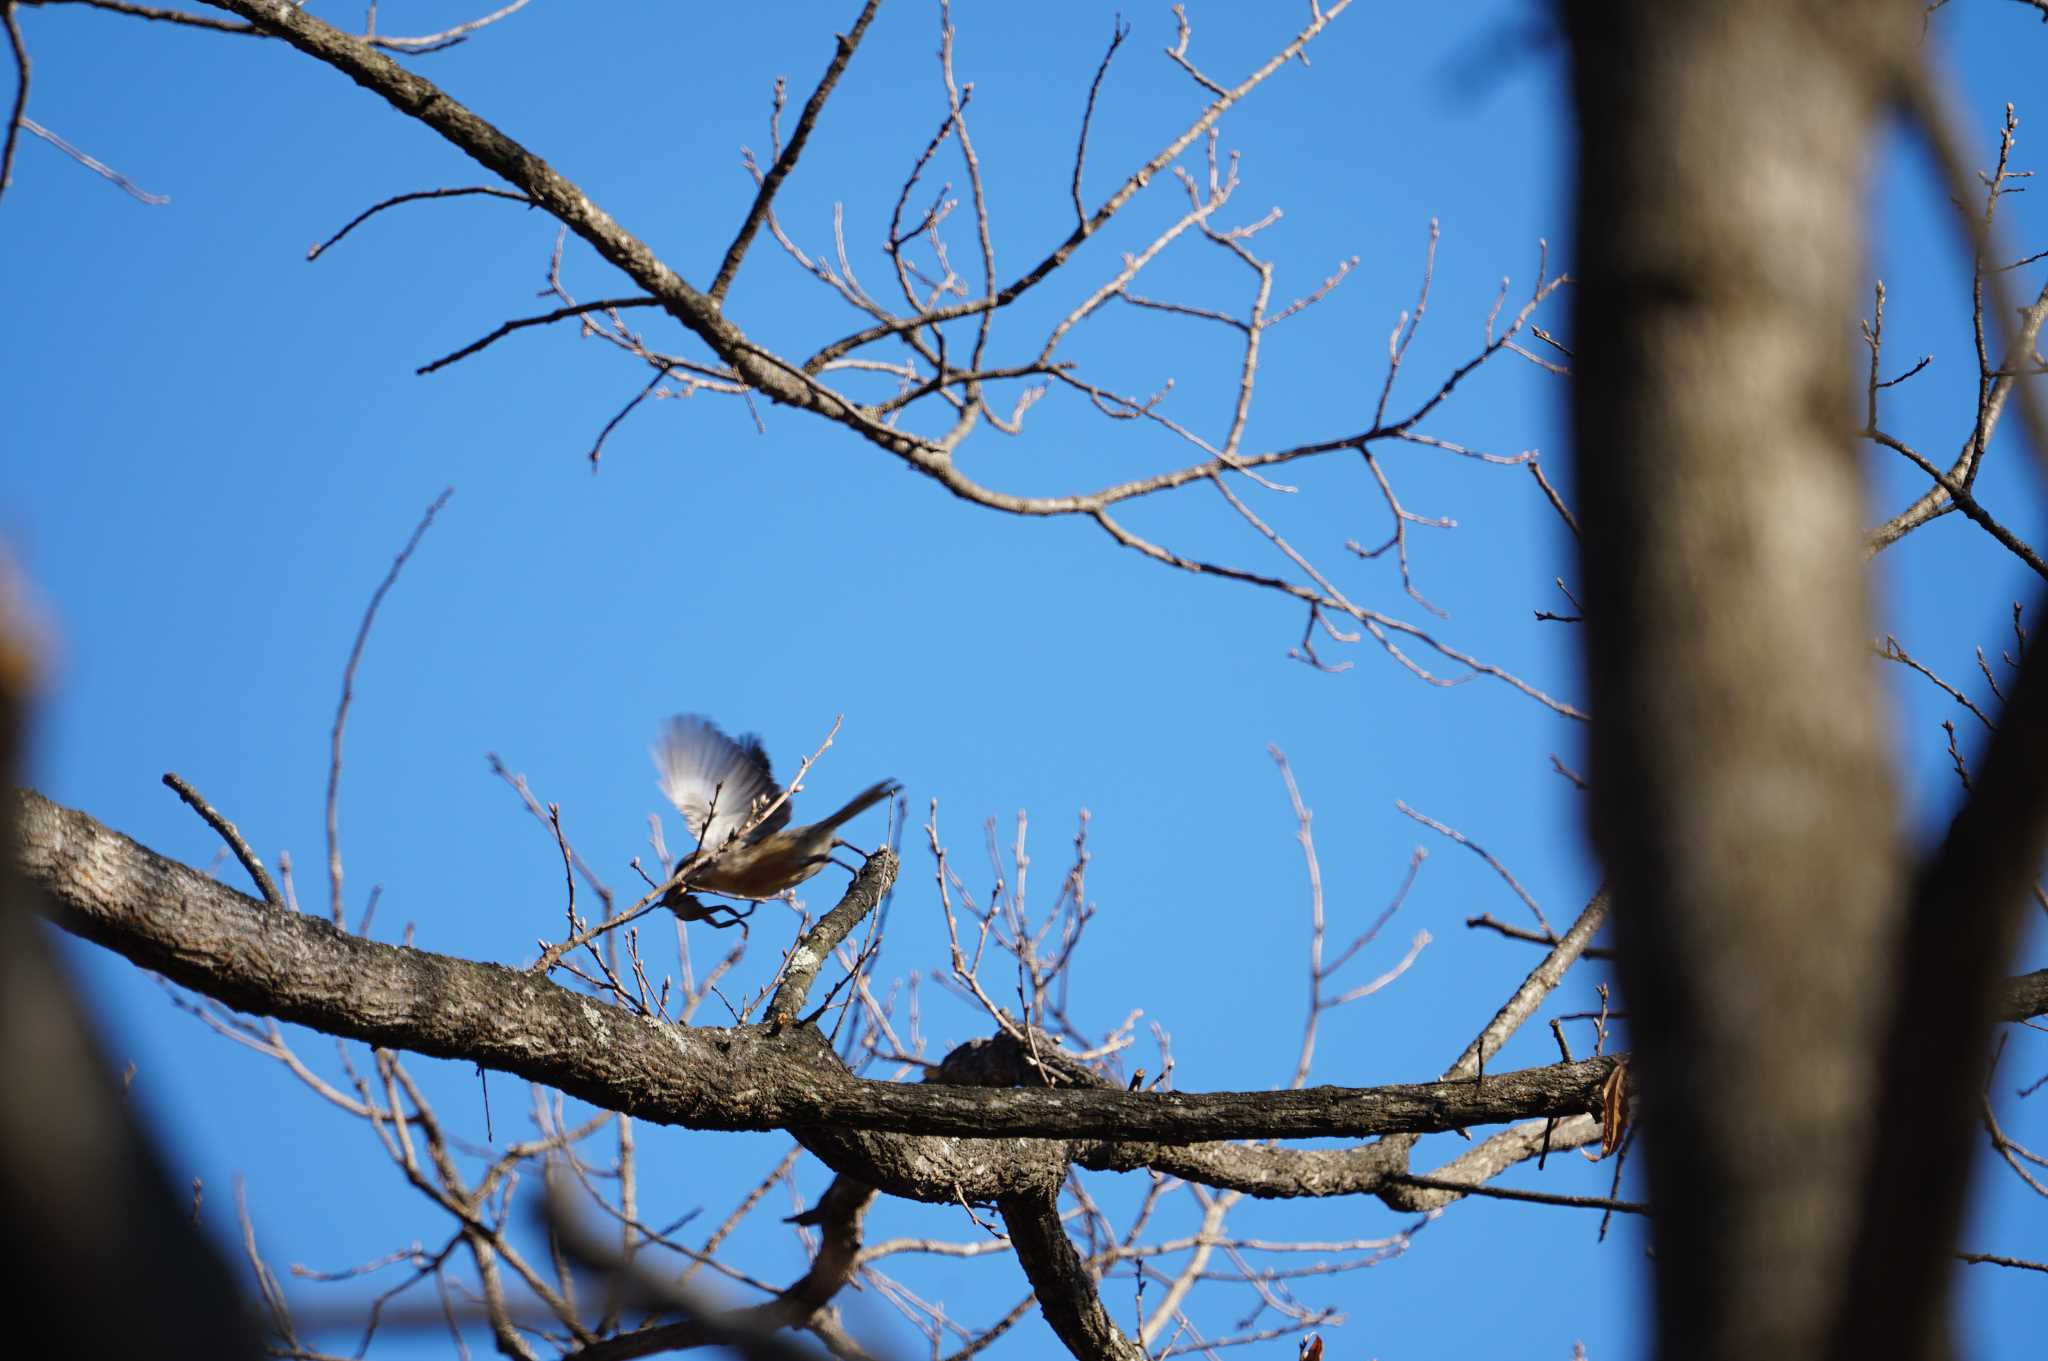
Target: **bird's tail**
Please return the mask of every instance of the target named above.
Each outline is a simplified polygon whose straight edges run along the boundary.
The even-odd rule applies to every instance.
[[[874,805],[895,795],[902,787],[899,781],[891,779],[876,783],[853,798],[837,811],[817,825],[827,828],[837,828]]]

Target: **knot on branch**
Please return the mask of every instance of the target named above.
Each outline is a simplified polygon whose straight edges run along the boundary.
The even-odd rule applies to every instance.
[[[1008,1031],[967,1041],[950,1051],[926,1081],[951,1085],[994,1087],[1076,1087],[1114,1089],[1116,1085],[1061,1048],[1053,1038],[1034,1028],[1026,1040]]]

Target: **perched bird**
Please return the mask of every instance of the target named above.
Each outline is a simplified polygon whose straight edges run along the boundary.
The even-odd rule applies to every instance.
[[[700,917],[704,909],[688,901],[687,889],[700,889],[730,897],[756,900],[770,898],[812,877],[827,863],[835,846],[846,844],[835,835],[841,825],[901,789],[897,780],[885,780],[868,787],[825,820],[806,825],[790,827],[791,807],[788,800],[750,829],[746,825],[781,792],[759,738],[748,733],[735,741],[702,716],[682,715],[669,720],[653,753],[663,792],[682,815],[686,826],[699,843],[696,851],[678,861],[662,901],[683,916]]]

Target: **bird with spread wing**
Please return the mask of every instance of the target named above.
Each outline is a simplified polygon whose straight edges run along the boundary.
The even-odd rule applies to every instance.
[[[765,813],[782,792],[759,737],[749,733],[734,740],[701,715],[680,715],[668,721],[653,752],[661,787],[699,846],[676,864],[661,902],[688,919],[708,919],[708,911],[690,897],[690,890],[700,890],[752,901],[772,898],[812,877],[829,861],[834,847],[850,844],[839,839],[837,829],[868,808],[894,795],[902,787],[894,779],[876,782],[820,822],[790,827],[792,812],[788,798]]]

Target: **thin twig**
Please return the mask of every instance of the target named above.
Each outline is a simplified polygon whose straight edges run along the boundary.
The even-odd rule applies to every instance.
[[[752,241],[769,212],[774,196],[798,159],[827,100],[850,61],[879,6],[880,0],[868,0],[848,34],[838,36],[834,56],[803,110],[789,140],[768,170],[763,174],[749,211],[725,254],[706,295],[715,303],[722,303]]]
[[[1509,938],[1539,944],[1555,946],[1557,939],[1554,935],[1515,926],[1501,921],[1486,913],[1467,918],[1465,925],[1470,929],[1489,929]],[[1616,953],[1609,948],[1589,946],[1579,952],[1582,957],[1592,959],[1613,959]]]
[[[240,24],[218,19],[144,5],[128,3],[124,0],[34,0],[35,3],[80,3],[99,10],[156,21],[242,36],[271,37],[269,33],[252,24]]]
[[[17,70],[17,88],[4,138],[4,146],[0,146],[0,196],[11,185],[12,171],[20,133],[24,125],[31,78],[31,63],[17,17],[15,0],[0,0],[0,23],[4,23]]]
[[[287,908],[284,899],[264,865],[233,823],[223,816],[198,793],[194,787],[174,772],[166,772],[161,780],[218,833],[252,878],[267,904],[280,910]]]
[[[1391,1179],[1399,1183],[1425,1189],[1447,1191],[1531,1203],[1604,1210],[1609,1213],[1619,1212],[1648,1216],[1651,1210],[1647,1204],[1604,1197],[1571,1195],[1523,1190],[1477,1183],[1470,1183],[1416,1174],[1403,1174]]]
[[[452,496],[453,487],[445,488],[430,505],[372,596],[363,616],[343,674],[341,693],[331,734],[330,765],[326,801],[326,827],[332,915],[335,925],[345,927],[342,881],[343,874],[338,825],[338,810],[345,724],[352,701],[354,680],[374,619],[383,600],[437,514]]]
[[[1082,197],[1082,179],[1092,118],[1100,89],[1114,56],[1131,31],[1131,27],[1118,16],[1113,19],[1112,38],[1090,85],[1077,145],[1071,189],[1077,224],[1085,224],[1087,216]]]
[[[2042,1272],[2048,1272],[2048,1263],[1994,1254],[1959,1252],[1955,1254],[1958,1260],[1973,1264],[1990,1264],[2013,1268],[2027,1269]]]
[[[120,172],[107,165],[43,126],[32,118],[22,115],[19,120],[20,127],[53,146],[86,168],[105,179],[139,202],[152,206],[161,206],[170,203],[170,196],[153,193],[142,188]]]
[[[416,375],[424,376],[468,357],[520,329],[548,324],[574,316],[622,308],[661,306],[659,300],[645,297],[628,297],[601,300],[562,307],[549,313],[507,321],[485,336],[457,350],[416,368]]]
[[[526,194],[503,189],[495,186],[469,186],[416,191],[397,195],[374,204],[357,215],[330,237],[308,249],[306,258],[310,263],[371,217],[385,210],[410,202],[455,197],[480,195],[511,200],[533,206],[534,200]]]
[[[1552,930],[1541,908],[1513,874],[1500,860],[1461,832],[1408,806],[1405,802],[1397,801],[1396,807],[1401,812],[1478,855],[1495,871],[1533,914],[1541,931],[1547,936],[1552,935]]]
[[[403,52],[412,55],[422,55],[447,49],[464,41],[469,34],[498,22],[525,7],[532,0],[511,0],[500,9],[433,34],[414,36],[390,36],[366,34],[363,39],[373,47]]]
[[[1562,499],[1561,495],[1546,477],[1537,458],[1532,453],[1526,464],[1549,502],[1576,538],[1582,537],[1581,530],[1578,520]]]

